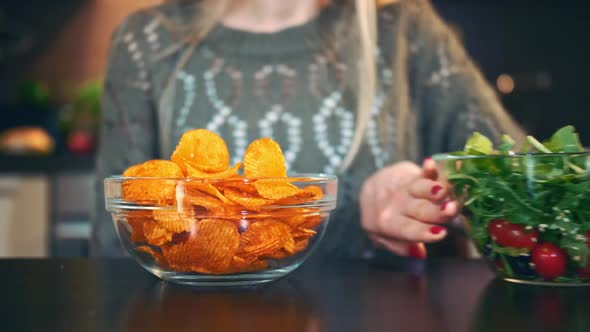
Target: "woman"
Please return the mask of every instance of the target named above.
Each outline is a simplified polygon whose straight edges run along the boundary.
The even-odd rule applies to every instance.
[[[128,166],[151,158],[168,158],[182,132],[192,128],[206,128],[220,133],[227,141],[234,158],[240,160],[249,141],[264,136],[273,136],[283,147],[288,165],[291,171],[337,173],[341,180],[339,205],[319,252],[329,255],[363,256],[380,247],[401,256],[426,257],[425,243],[436,243],[448,236],[449,230],[445,226],[458,212],[458,203],[449,199],[445,187],[438,179],[432,160],[426,159],[420,167],[415,162],[432,153],[460,149],[474,129],[496,138],[503,132],[519,137],[520,130],[503,110],[496,97],[455,37],[426,0],[373,1],[365,0],[309,0],[287,1],[263,0],[200,0],[168,3],[130,16],[115,33],[105,87],[103,122],[98,165],[98,201],[92,248],[94,254],[116,254],[120,252],[110,219],[103,210],[101,184],[103,177],[120,173]]]

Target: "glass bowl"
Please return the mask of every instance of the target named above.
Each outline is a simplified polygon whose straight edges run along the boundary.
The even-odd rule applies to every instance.
[[[451,184],[454,197],[462,204],[462,217],[465,227],[480,253],[490,264],[500,277],[508,281],[523,283],[545,285],[590,285],[589,245],[590,241],[590,153],[562,153],[558,154],[496,155],[488,156],[460,156],[444,154],[434,156],[439,172]]]
[[[320,174],[302,174],[287,178],[265,179],[248,179],[237,177],[219,180],[182,178],[134,178],[115,176],[104,180],[106,208],[111,214],[120,241],[133,258],[144,268],[161,279],[176,283],[200,286],[249,286],[273,281],[290,273],[303,263],[320,241],[326,229],[330,213],[336,207],[337,193],[337,178]],[[297,187],[309,195],[300,195],[274,200],[261,198],[255,190],[262,187],[270,183],[271,192],[266,193],[265,198],[279,191]]]

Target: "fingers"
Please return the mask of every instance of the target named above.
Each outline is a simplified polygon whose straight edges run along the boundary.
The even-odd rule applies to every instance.
[[[448,196],[448,192],[446,186],[442,183],[438,182],[428,179],[424,178],[420,178],[409,184],[408,188],[409,194],[415,198],[426,199],[435,202],[441,201]]]
[[[446,228],[436,225],[429,224],[404,215],[389,213],[386,211],[382,217],[379,235],[386,238],[413,243],[418,242],[430,243],[442,240],[447,234]]]
[[[455,216],[458,212],[458,204],[456,201],[446,200],[439,204],[423,199],[410,199],[403,205],[401,213],[405,216],[420,222],[437,224],[448,222],[450,218]]]
[[[432,158],[428,157],[429,158],[424,159],[422,167],[422,173],[423,177],[424,177],[431,180],[437,180],[438,178],[438,173],[435,162]]]
[[[396,254],[400,256],[406,256],[418,259],[426,259],[427,255],[427,251],[425,245],[422,243],[409,243],[397,241],[389,239],[382,237],[376,236],[371,238],[375,245],[380,248],[387,250]]]

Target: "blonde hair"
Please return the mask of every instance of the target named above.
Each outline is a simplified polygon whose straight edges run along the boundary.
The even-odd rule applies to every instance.
[[[366,129],[370,119],[376,91],[377,80],[376,75],[376,60],[377,26],[376,20],[377,6],[376,1],[355,0],[357,34],[360,47],[356,55],[356,71],[355,76],[357,96],[357,114],[356,127],[351,146],[341,165],[341,171],[346,170],[354,160],[363,143]],[[175,78],[179,71],[186,65],[198,44],[207,36],[223,17],[234,0],[202,0],[198,2],[200,17],[190,24],[185,26],[172,23],[160,13],[154,11],[153,14],[171,31],[179,33],[181,37],[178,44],[161,54],[161,58],[178,51],[185,47],[179,60],[166,85],[160,100],[160,109],[171,102],[174,94],[175,84]],[[169,153],[169,138],[170,116],[161,124],[162,152]],[[390,0],[385,2],[395,2]]]

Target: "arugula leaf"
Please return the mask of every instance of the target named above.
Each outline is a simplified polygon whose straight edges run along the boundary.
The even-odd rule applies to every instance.
[[[540,142],[532,136],[527,136],[527,141],[535,148],[540,152],[545,153],[550,153],[553,152],[546,147]]]
[[[579,137],[575,130],[574,126],[567,126],[558,130],[548,141],[544,142],[544,146],[552,152],[555,153],[568,153],[583,152],[584,150],[579,139]]]
[[[493,154],[494,150],[492,141],[488,138],[476,131],[468,140],[465,146],[464,152],[471,155],[489,155]]]
[[[511,151],[515,145],[515,142],[513,138],[508,135],[502,135],[502,139],[501,137],[502,142],[503,143],[498,146],[498,150],[503,154],[507,154],[506,155],[510,154]]]
[[[495,244],[492,244],[492,248],[496,253],[513,257],[516,257],[524,254],[528,254],[529,250],[525,248],[525,249],[514,248],[506,247],[502,247]]]
[[[590,253],[590,249],[587,245],[585,241],[578,238],[574,236],[567,236],[563,237],[559,244],[559,246],[567,251],[569,257],[571,257],[578,268],[582,268],[587,264]]]

